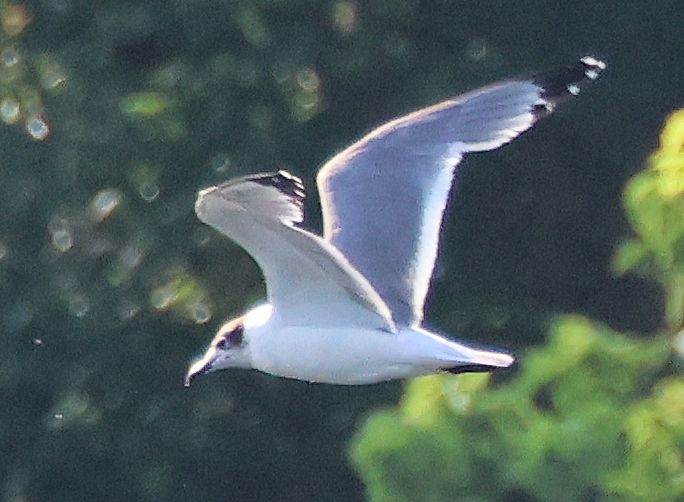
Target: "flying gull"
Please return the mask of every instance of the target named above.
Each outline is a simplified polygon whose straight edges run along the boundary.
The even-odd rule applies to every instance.
[[[322,237],[301,228],[305,192],[301,180],[285,171],[247,176],[199,191],[195,206],[198,218],[242,246],[260,266],[267,284],[267,302],[222,325],[204,355],[190,367],[185,380],[186,387],[197,376],[225,368],[254,369],[277,376],[324,383],[354,385],[406,378],[441,371],[456,373],[493,370],[510,366],[515,358],[504,352],[475,349],[422,328],[424,304],[436,258],[441,224],[456,167],[466,153],[497,149],[530,128],[538,119],[551,113],[560,99],[577,94],[582,82],[597,79],[606,64],[588,55],[571,66],[530,77],[500,82],[406,115],[382,125],[330,159],[317,174],[325,230]]]

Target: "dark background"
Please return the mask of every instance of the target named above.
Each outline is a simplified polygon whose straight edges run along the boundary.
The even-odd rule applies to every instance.
[[[662,294],[656,285],[634,277],[613,278],[609,263],[616,246],[630,236],[619,198],[625,181],[644,166],[666,114],[682,105],[684,5],[677,1],[611,3],[607,2],[293,1],[113,1],[45,0],[22,4],[33,21],[17,36],[3,34],[0,41],[20,54],[21,74],[0,70],[0,99],[41,102],[52,133],[42,142],[31,139],[21,124],[0,126],[0,500],[14,501],[107,500],[362,500],[363,487],[347,463],[346,443],[362,415],[398,400],[401,383],[346,388],[287,381],[251,372],[227,371],[204,378],[188,390],[180,382],[189,361],[202,350],[222,321],[259,301],[265,291],[259,271],[243,251],[196,221],[192,207],[196,189],[236,175],[285,167],[302,177],[309,190],[307,225],[317,230],[320,224],[313,177],[324,160],[381,121],[498,79],[570,63],[589,53],[609,63],[604,75],[537,128],[499,151],[466,158],[448,210],[439,261],[426,315],[427,324],[451,334],[520,351],[543,341],[549,314],[578,311],[638,336],[647,336],[662,324]],[[120,205],[102,222],[93,217],[92,201],[100,190],[112,190]],[[56,73],[66,80],[54,86],[48,77]]]

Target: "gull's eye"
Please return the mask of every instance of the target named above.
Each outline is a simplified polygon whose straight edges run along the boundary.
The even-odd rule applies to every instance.
[[[219,340],[215,343],[215,347],[220,350],[228,350],[228,349],[241,346],[243,342],[243,325],[238,325],[233,329],[229,332],[224,332]]]

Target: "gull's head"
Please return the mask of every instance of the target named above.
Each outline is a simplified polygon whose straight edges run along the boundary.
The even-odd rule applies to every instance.
[[[186,375],[184,384],[187,388],[194,379],[198,376],[218,370],[229,368],[240,368],[247,369],[251,368],[251,356],[248,343],[245,334],[245,328],[244,317],[239,317],[222,325],[203,356],[191,365]]]

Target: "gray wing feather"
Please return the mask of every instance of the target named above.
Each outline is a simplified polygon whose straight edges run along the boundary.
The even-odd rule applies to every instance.
[[[551,112],[559,99],[577,94],[579,81],[596,78],[605,65],[594,58],[584,57],[576,64],[563,70],[530,78],[501,82],[415,112],[379,127],[328,161],[317,175],[324,222],[324,238],[341,251],[353,266],[367,278],[391,310],[395,323],[402,325],[418,325],[422,320],[424,303],[436,257],[441,223],[455,169],[464,153],[491,150],[507,143],[532,126],[538,118]]]
[[[265,277],[269,300],[273,307],[274,315],[290,326],[327,326],[339,324],[346,326],[375,326],[386,331],[395,331],[389,309],[365,278],[351,266],[339,251],[321,238],[294,226],[302,220],[303,187],[298,179],[284,172],[273,174],[257,175],[232,181],[200,191],[195,206],[195,211],[200,220],[223,233],[242,247],[255,259]]]

